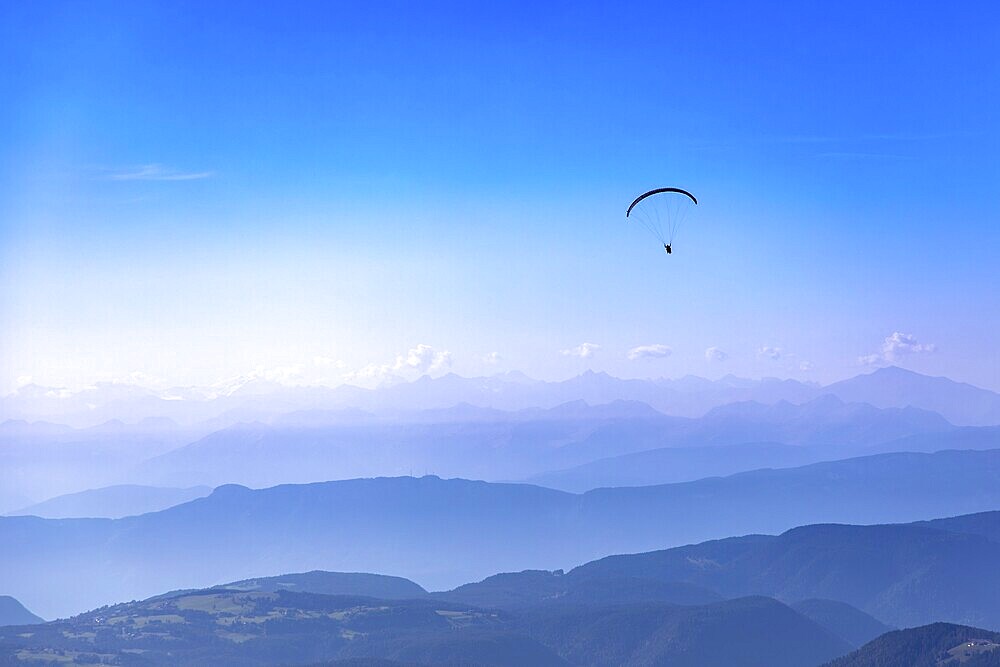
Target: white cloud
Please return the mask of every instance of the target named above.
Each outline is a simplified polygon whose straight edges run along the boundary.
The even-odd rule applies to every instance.
[[[384,379],[392,376],[392,366],[387,364],[375,364],[373,363],[356,370],[344,374],[343,376],[348,382],[361,380]]]
[[[258,366],[258,374],[265,379],[283,384],[288,384],[293,382],[302,380],[304,368],[302,364],[297,363],[284,366],[279,366],[265,369]]]
[[[629,350],[627,354],[628,359],[632,360],[654,358],[664,358],[672,355],[672,348],[663,344],[652,344],[648,345],[643,345],[635,347]]]
[[[322,368],[330,368],[343,369],[346,365],[342,360],[324,356],[313,356],[313,365]]]
[[[395,371],[410,369],[422,374],[447,368],[451,366],[451,353],[447,351],[437,352],[431,345],[419,344],[415,347],[410,349],[405,357],[398,357],[393,367]]]
[[[883,340],[882,353],[887,361],[892,361],[900,357],[911,354],[930,353],[936,350],[935,344],[920,344],[913,335],[899,332],[895,332]]]
[[[25,386],[33,383],[33,377],[30,375],[23,375],[17,377],[16,382],[16,386],[19,387]]]
[[[253,371],[246,374],[214,383],[211,388],[219,389],[223,393],[230,392],[244,384],[258,380],[262,380],[287,385],[291,385],[302,381],[304,368],[302,364],[296,363],[280,366],[266,367],[262,365],[256,366]]]
[[[908,355],[932,353],[936,351],[936,345],[932,344],[921,343],[911,334],[896,331],[884,339],[879,352],[861,356],[858,360],[862,365],[875,366],[887,363],[892,363]]]
[[[495,365],[499,363],[502,359],[498,352],[492,351],[483,356],[483,363],[490,365]]]
[[[879,365],[883,363],[883,358],[881,354],[873,353],[874,354],[863,355],[858,357],[858,363],[865,366],[875,366]]]
[[[566,356],[572,356],[582,358],[591,358],[595,352],[601,349],[600,345],[593,343],[585,342],[575,347],[562,350],[560,350],[560,354]]]
[[[723,350],[717,347],[713,346],[705,349],[705,358],[710,361],[720,362],[726,360],[729,355]]]
[[[124,382],[135,385],[139,385],[148,388],[166,388],[169,384],[165,379],[142,371],[134,371],[129,374]]]
[[[132,168],[109,171],[106,176],[109,180],[128,181],[179,181],[198,180],[212,177],[215,173],[210,171],[200,172],[185,172],[170,168],[160,164],[153,163]]]
[[[764,357],[773,360],[780,360],[784,355],[782,348],[778,347],[763,346],[758,349],[758,356]]]
[[[799,364],[799,370],[803,372],[811,372],[815,367],[813,363],[808,361],[801,361]]]
[[[438,351],[428,344],[419,344],[407,351],[405,355],[398,355],[392,364],[370,364],[356,371],[347,373],[343,376],[347,381],[366,380],[391,380],[439,372],[452,366],[452,353],[446,350]]]

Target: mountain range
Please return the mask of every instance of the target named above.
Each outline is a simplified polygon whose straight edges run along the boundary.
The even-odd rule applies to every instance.
[[[228,384],[205,388],[190,387],[155,390],[129,384],[104,382],[76,391],[28,384],[0,399],[0,420],[43,420],[79,426],[93,426],[112,419],[170,418],[187,425],[216,419],[215,427],[299,410],[353,407],[382,414],[450,407],[459,403],[511,411],[535,407],[547,408],[576,400],[598,403],[626,400],[645,402],[667,415],[698,417],[714,407],[741,401],[803,403],[828,393],[848,403],[866,403],[882,408],[910,406],[936,412],[957,425],[979,426],[1000,424],[1000,394],[941,377],[930,377],[892,366],[825,386],[771,378],[750,380],[729,376],[714,381],[696,377],[651,380],[621,379],[591,371],[564,381],[550,382],[533,380],[517,372],[468,379],[453,374],[388,385],[374,390],[347,385],[335,387],[292,387],[251,377]]]
[[[274,571],[342,570],[391,572],[440,588],[503,571],[516,571],[529,567],[553,569],[614,553],[645,551],[736,534],[777,533],[801,524],[830,521],[860,523],[899,522],[1000,508],[1000,450],[939,452],[934,454],[887,454],[778,470],[762,470],[680,484],[597,490],[577,495],[530,485],[489,483],[431,477],[365,479],[252,489],[230,485],[218,487],[209,496],[158,512],[119,519],[42,519],[35,517],[0,517],[0,543],[21,545],[0,556],[0,587],[50,617],[116,600],[141,598],[166,590],[256,577]],[[799,598],[832,596],[803,591]]]
[[[734,473],[764,467],[787,467],[881,452],[1000,448],[1000,426],[955,426],[947,418],[986,423],[1000,420],[988,416],[994,393],[889,367],[827,388],[787,381],[738,379],[623,380],[592,372],[558,383],[534,381],[515,373],[486,378],[429,377],[380,389],[291,387],[256,380],[217,391],[154,392],[131,386],[96,387],[77,393],[28,387],[0,400],[1,414],[55,412],[64,417],[86,406],[87,420],[112,419],[84,429],[43,421],[9,420],[0,424],[0,512],[18,511],[43,499],[104,487],[128,485],[180,488],[237,483],[253,487],[359,477],[424,474],[496,481],[525,480],[575,492],[603,486],[660,484]],[[664,396],[706,399],[695,417],[664,413],[683,411]],[[976,405],[983,419],[968,419],[955,411],[959,405]],[[832,392],[867,399],[883,406],[847,401]],[[943,414],[906,403],[910,399],[943,410]],[[677,451],[635,456],[641,452],[669,449]],[[698,448],[730,447],[726,452]]]
[[[404,422],[343,417],[343,413],[292,413],[271,424],[241,424],[212,433],[201,440],[143,462],[133,474],[146,483],[161,485],[238,483],[254,487],[327,479],[423,473],[496,481],[528,478],[553,470],[652,449],[674,448],[674,466],[646,467],[645,471],[664,470],[663,477],[648,479],[648,483],[683,481],[766,466],[769,461],[756,462],[754,452],[732,457],[695,449],[758,443],[791,445],[771,460],[782,465],[841,458],[872,451],[906,436],[947,434],[956,429],[937,414],[911,408],[878,409],[865,404],[845,404],[833,396],[824,396],[801,405],[741,403],[716,408],[698,419],[665,416],[643,403],[621,401],[597,406],[578,401],[549,408],[504,412],[461,407],[418,414]],[[703,465],[683,463],[686,454]],[[746,467],[733,467],[742,458]]]

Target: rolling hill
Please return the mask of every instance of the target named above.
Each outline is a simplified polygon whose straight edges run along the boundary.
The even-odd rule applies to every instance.
[[[479,582],[462,585],[450,591],[434,593],[435,598],[487,608],[513,610],[533,608],[550,605],[586,607],[642,603],[662,603],[678,605],[702,605],[723,600],[721,596],[710,590],[691,584],[623,576],[589,576],[559,571],[525,571],[517,573],[503,573],[494,575]]]
[[[870,642],[857,651],[828,663],[825,667],[947,667],[1000,667],[1000,633],[970,627],[944,623],[933,623],[925,626],[890,632]]]
[[[198,591],[107,607],[45,625],[0,629],[0,656],[31,661],[88,664],[108,662],[135,664],[137,653],[145,665],[274,665],[305,664],[336,659],[373,657],[417,663],[482,663],[501,666],[556,666],[565,664],[553,651],[518,632],[513,619],[442,601],[419,600],[393,601],[363,597],[281,592]]]
[[[0,659],[74,664],[217,665],[337,664],[338,660],[354,660],[354,664],[371,664],[368,660],[440,665],[539,666],[577,665],[581,667],[664,664],[706,667],[766,665],[773,667],[809,667],[846,653],[851,647],[814,622],[775,600],[755,597],[696,606],[645,604],[582,607],[566,604],[515,613],[494,611],[434,599],[394,600],[287,592],[234,591],[213,589],[105,607],[54,623],[0,629]]]
[[[277,576],[261,577],[224,584],[217,587],[232,590],[270,592],[287,591],[334,595],[363,596],[384,599],[410,599],[422,597],[427,593],[421,586],[407,579],[379,574],[312,571],[312,572],[288,574]]]

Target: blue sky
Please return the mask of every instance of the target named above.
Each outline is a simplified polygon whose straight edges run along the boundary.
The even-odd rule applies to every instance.
[[[26,381],[72,386],[107,378],[190,385],[253,372],[293,381],[330,383],[426,369],[425,358],[465,375],[514,369],[553,379],[592,368],[623,376],[770,375],[829,381],[890,362],[1000,390],[997,202],[1000,87],[1000,11],[993,2],[966,2],[945,11],[928,3],[693,3],[675,4],[505,3],[504,8],[451,3],[46,3],[4,3],[0,11],[0,339],[0,392]],[[668,258],[652,237],[624,221],[623,210],[634,195],[658,184],[688,187],[701,201]],[[630,348],[668,345],[670,356],[629,360]],[[405,354],[420,343],[434,348],[411,368]],[[725,352],[725,360],[705,358],[710,346]],[[568,354],[591,342],[589,357]]]

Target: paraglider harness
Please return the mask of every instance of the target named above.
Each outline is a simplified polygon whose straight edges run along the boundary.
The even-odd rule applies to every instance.
[[[672,254],[672,249],[670,244],[664,244],[664,247],[667,254]]]

